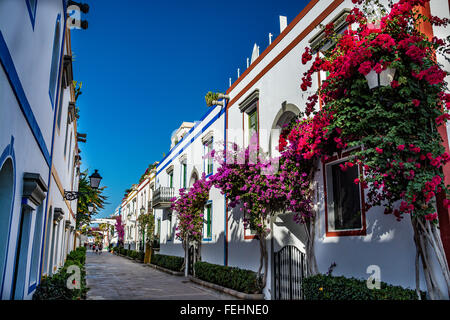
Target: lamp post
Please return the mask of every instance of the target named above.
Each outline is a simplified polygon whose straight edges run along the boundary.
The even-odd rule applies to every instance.
[[[90,176],[89,177],[91,189],[97,190],[99,187],[102,178],[98,172],[98,170],[94,170],[96,171]],[[80,195],[85,194],[87,193],[85,192],[71,191],[66,191],[65,189],[64,194],[64,199],[70,201],[72,201],[78,199]]]

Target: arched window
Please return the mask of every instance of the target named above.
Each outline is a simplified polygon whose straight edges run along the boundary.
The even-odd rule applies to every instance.
[[[55,104],[56,90],[58,76],[59,62],[61,43],[60,38],[61,30],[60,25],[61,27],[61,17],[59,14],[56,22],[54,38],[53,44],[53,48],[51,66],[50,76],[49,89],[49,93],[52,105],[52,109]]]
[[[4,287],[3,286],[3,277],[5,270],[7,255],[6,257],[7,251],[10,222],[12,205],[14,196],[14,169],[12,160],[9,157],[3,164],[0,162],[0,234],[0,288]]]

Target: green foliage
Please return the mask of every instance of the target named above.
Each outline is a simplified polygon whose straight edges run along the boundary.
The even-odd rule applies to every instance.
[[[137,259],[142,262],[144,261],[145,256],[145,252],[143,251],[138,251],[137,254]]]
[[[255,272],[248,270],[240,269],[235,267],[231,267],[212,264],[200,261],[195,263],[195,273],[196,277],[202,280],[213,283],[238,291],[252,294],[257,293],[261,293],[262,289],[260,280]]]
[[[210,91],[206,94],[205,99],[207,106],[212,106],[212,103],[213,101],[218,99],[218,93],[214,93]]]
[[[182,270],[184,259],[183,257],[171,256],[159,254],[154,254],[151,259],[151,263],[162,267],[170,270],[177,271],[177,272],[182,271]]]
[[[93,214],[94,216],[99,210],[104,208],[107,198],[103,193],[106,187],[102,187],[97,189],[93,189],[90,185],[87,170],[80,175],[78,192],[80,192],[78,200],[77,209],[76,229],[79,231],[82,225],[89,225]],[[88,205],[90,204],[94,205],[94,209],[92,213],[89,213]]]
[[[418,298],[415,290],[408,289],[398,286],[389,285],[381,281],[381,289],[368,289],[367,286],[366,281],[353,278],[348,278],[341,276],[337,277],[329,275],[318,274],[304,279],[302,283],[302,287],[305,300],[417,300]],[[425,293],[421,291],[422,299],[425,299]]]
[[[85,299],[88,289],[86,286],[86,274],[84,266],[86,257],[86,248],[82,247],[79,247],[68,255],[64,266],[54,275],[50,277],[44,277],[33,295],[33,300],[78,300]],[[81,289],[69,289],[67,286],[67,280],[73,274],[67,272],[69,267],[75,265],[79,267],[81,271]]]
[[[138,224],[141,231],[141,232],[145,233],[146,242],[151,245],[153,243],[154,237],[155,219],[153,214],[151,211],[148,213],[139,215],[138,219]]]
[[[77,81],[73,81],[73,85],[75,93],[75,100],[76,102],[78,98],[82,93],[81,89],[82,87],[82,82],[79,82],[79,86]]]

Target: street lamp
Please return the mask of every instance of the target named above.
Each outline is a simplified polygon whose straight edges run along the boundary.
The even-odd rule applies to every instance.
[[[384,70],[381,71],[381,73],[377,73],[373,68],[365,77],[368,83],[369,89],[373,89],[377,88],[381,86],[389,86],[393,80],[395,75],[396,70],[397,69],[388,67]]]
[[[88,206],[88,210],[90,214],[91,213],[94,211],[94,206],[91,202]]]
[[[145,213],[145,209],[143,205],[140,210],[140,213],[143,214]]]
[[[98,170],[94,170],[96,171],[90,176],[89,176],[91,188],[95,190],[98,189],[102,178],[98,172]],[[70,201],[72,201],[78,199],[80,195],[85,194],[88,192],[68,191],[64,191],[64,199]]]
[[[94,170],[96,171],[89,177],[90,181],[90,184],[93,189],[97,189],[99,188],[100,182],[102,179],[102,178],[98,172],[98,170]]]

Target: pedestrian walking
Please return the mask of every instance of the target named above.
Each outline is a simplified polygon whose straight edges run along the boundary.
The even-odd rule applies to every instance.
[[[95,249],[96,254],[98,254],[99,250],[99,246],[100,245],[96,244]]]
[[[96,252],[96,246],[94,243],[92,246],[92,251],[95,252]]]
[[[99,245],[99,253],[101,254],[103,249],[103,245],[101,242]]]

